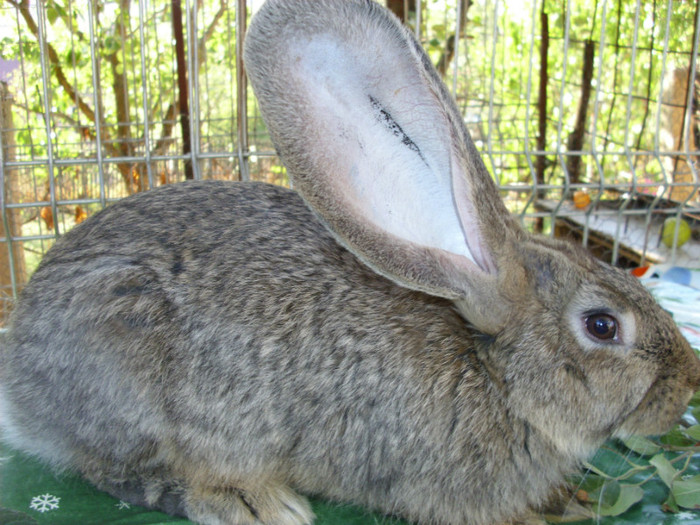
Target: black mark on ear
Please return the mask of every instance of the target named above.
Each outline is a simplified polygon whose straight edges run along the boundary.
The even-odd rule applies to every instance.
[[[417,145],[412,140],[403,130],[400,125],[396,122],[388,111],[386,111],[376,99],[370,95],[369,99],[373,109],[377,111],[376,119],[381,123],[395,136],[399,138],[404,145],[419,155],[424,162],[426,161]]]

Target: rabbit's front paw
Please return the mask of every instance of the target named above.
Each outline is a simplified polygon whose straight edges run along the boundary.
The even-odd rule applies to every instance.
[[[187,515],[193,521],[206,525],[309,525],[313,523],[314,515],[306,498],[296,493],[285,485],[270,484],[251,487],[193,487],[186,496]]]

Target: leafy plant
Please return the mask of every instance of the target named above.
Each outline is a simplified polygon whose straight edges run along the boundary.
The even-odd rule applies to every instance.
[[[697,455],[700,451],[700,426],[697,419],[700,414],[700,391],[693,396],[684,420],[665,435],[655,438],[634,436],[621,440],[612,440],[603,447],[590,462],[585,465],[585,470],[571,480],[575,499],[584,504],[590,512],[589,517],[612,517],[624,515],[635,505],[643,502],[648,506],[656,506],[656,514],[678,513],[684,510],[700,510],[700,463]],[[554,516],[552,521],[561,521]]]

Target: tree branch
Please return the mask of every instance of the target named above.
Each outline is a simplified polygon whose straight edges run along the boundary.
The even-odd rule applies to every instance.
[[[90,121],[96,126],[100,126],[103,134],[102,141],[102,146],[106,148],[112,156],[120,156],[119,150],[113,146],[108,132],[105,126],[97,122],[95,112],[80,96],[77,91],[67,78],[64,72],[57,52],[50,43],[45,42],[47,54],[55,76],[59,84],[64,90],[66,94],[70,99],[75,101],[79,109],[85,116]],[[30,11],[29,0],[24,0],[17,2],[14,0],[6,0],[17,9],[24,19],[29,30],[39,43],[39,28]],[[96,139],[94,132],[88,131],[89,136],[94,140]],[[81,126],[81,132],[85,135],[87,127]]]
[[[221,0],[219,9],[215,15],[211,22],[198,42],[197,50],[198,64],[200,68],[204,60],[205,50],[205,46],[206,44],[213,34],[216,26],[226,12],[227,8],[227,0]]]
[[[466,35],[467,17],[467,13],[472,4],[472,0],[460,0],[461,4],[459,26],[459,35],[455,34],[451,34],[446,40],[444,51],[438,60],[436,68],[442,77],[446,75],[450,64],[454,58],[456,42]]]
[[[73,86],[68,80],[64,73],[57,53],[51,44],[46,43],[47,54],[52,66],[57,80],[71,99],[75,100],[79,108],[90,121],[96,122],[95,114],[92,108],[82,100]],[[30,31],[39,43],[39,31],[37,23],[33,18],[30,11],[29,0],[22,0],[20,4],[11,0],[7,0],[16,7],[24,19]]]

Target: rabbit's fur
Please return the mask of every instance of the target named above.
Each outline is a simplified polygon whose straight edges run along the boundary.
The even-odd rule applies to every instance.
[[[77,470],[96,485],[122,499],[211,524],[305,525],[314,519],[303,493],[359,504],[424,524],[484,524],[517,519],[537,507],[607,436],[662,433],[679,418],[700,380],[700,363],[669,317],[632,276],[595,260],[579,247],[525,233],[508,215],[449,98],[414,39],[385,11],[367,0],[269,0],[250,26],[245,60],[271,134],[300,192],[258,183],[192,182],[168,186],[119,201],[65,234],[47,254],[24,291],[13,315],[0,360],[0,417],[8,442],[61,468]],[[372,41],[406,72],[398,86],[423,91],[406,113],[388,94],[401,92],[371,66],[366,108],[346,104],[334,114],[330,105],[313,106],[302,76],[316,72],[322,76],[309,84],[333,100],[337,79],[323,77],[336,66],[363,75],[361,42]],[[392,184],[377,178],[423,177],[426,167],[446,168],[408,196],[408,206],[394,200]],[[616,319],[617,333],[610,341],[592,336],[590,318]],[[354,117],[355,109],[376,117],[371,134],[351,121],[334,133],[334,124]],[[432,231],[414,198],[423,197],[440,227]],[[440,212],[451,194],[459,211]],[[349,85],[351,102],[364,90]],[[361,62],[347,61],[348,48]],[[333,60],[323,54],[329,41]]]

